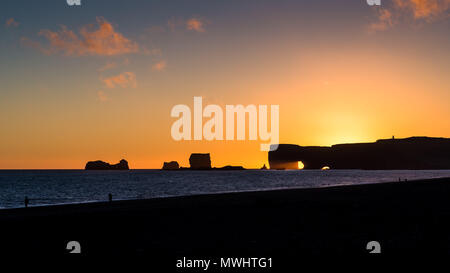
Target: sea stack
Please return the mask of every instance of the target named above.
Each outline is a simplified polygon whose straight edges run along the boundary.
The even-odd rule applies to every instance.
[[[179,165],[177,161],[173,161],[169,162],[164,162],[162,169],[163,170],[177,170],[179,169]]]
[[[122,159],[119,163],[115,164],[109,164],[109,163],[98,160],[99,161],[91,161],[87,162],[86,167],[85,165],[85,170],[129,170],[128,162],[126,160]]]
[[[208,153],[204,154],[196,153],[192,153],[189,159],[190,167],[192,169],[198,170],[202,170],[211,169],[211,163],[210,154]]]

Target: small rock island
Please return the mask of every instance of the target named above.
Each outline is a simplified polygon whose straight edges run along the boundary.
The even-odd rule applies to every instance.
[[[200,170],[204,170],[211,169],[211,163],[210,154],[208,153],[204,154],[198,153],[194,153],[192,154],[191,154],[189,159],[190,167],[191,169]]]
[[[245,170],[245,168],[241,166],[234,166],[228,165],[220,168],[212,167],[211,164],[211,158],[209,153],[193,153],[190,155],[189,162],[190,166],[189,168],[185,167],[180,167],[177,161],[164,162],[162,169],[163,170]]]
[[[128,162],[126,160],[122,159],[119,163],[115,164],[109,164],[109,163],[98,160],[96,161],[91,161],[87,162],[86,167],[85,165],[85,170],[129,170]]]
[[[179,163],[176,161],[172,161],[170,162],[164,162],[162,169],[165,170],[177,170],[181,167],[179,167]]]

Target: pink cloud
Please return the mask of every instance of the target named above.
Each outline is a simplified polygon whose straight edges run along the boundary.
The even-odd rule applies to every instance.
[[[9,27],[18,27],[19,25],[20,24],[16,21],[15,20],[14,18],[9,18],[6,22],[6,26]]]
[[[408,18],[412,18],[412,21],[423,21],[429,23],[449,17],[450,0],[394,0],[390,6],[377,11],[377,21],[370,24],[368,29],[371,31],[383,31],[400,22],[409,22]]]
[[[197,18],[192,18],[186,21],[186,26],[187,30],[190,30],[200,32],[205,32],[205,22]]]
[[[167,24],[170,31],[174,32],[178,29],[181,29],[190,31],[201,32],[205,32],[206,30],[207,21],[204,20],[196,17],[192,17],[191,19],[185,20],[181,18],[171,18],[168,22]]]
[[[163,71],[165,70],[167,66],[167,62],[164,60],[162,60],[152,66],[152,70],[155,71]]]
[[[127,38],[122,34],[116,31],[111,23],[100,17],[96,19],[98,28],[95,29],[93,24],[82,27],[77,34],[65,26],[61,26],[61,29],[57,31],[46,30],[42,30],[37,34],[44,37],[49,41],[49,46],[45,47],[38,42],[34,42],[26,38],[21,39],[28,45],[39,49],[43,52],[47,54],[61,53],[68,56],[81,56],[94,55],[109,56],[133,53],[137,53],[140,49],[137,43]]]
[[[393,25],[393,21],[392,14],[389,10],[385,9],[380,9],[378,12],[378,20],[375,22],[370,24],[369,26],[369,30],[372,31],[381,31],[385,30]]]
[[[135,88],[137,87],[136,75],[132,72],[125,72],[118,75],[106,78],[101,78],[101,80],[105,85],[108,88],[115,88],[117,87],[126,88],[130,87]]]
[[[448,17],[448,13],[447,12],[450,7],[450,0],[395,0],[394,3],[398,9],[407,10],[412,13],[415,19],[433,20],[443,16]]]

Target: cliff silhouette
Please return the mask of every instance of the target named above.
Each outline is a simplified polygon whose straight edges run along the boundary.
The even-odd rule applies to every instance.
[[[87,162],[86,167],[85,165],[85,170],[129,170],[128,162],[126,160],[122,159],[119,163],[115,164],[109,164],[109,163],[98,160],[99,161],[91,161]]]
[[[302,161],[304,165],[304,169],[320,169],[326,166],[332,169],[355,169],[378,170],[409,169],[450,169],[450,138],[420,137],[411,137],[402,139],[381,139],[371,143],[336,144],[330,147],[312,146],[301,146],[289,144],[280,144],[277,150],[269,152],[268,156],[270,169],[298,169],[298,161]]]

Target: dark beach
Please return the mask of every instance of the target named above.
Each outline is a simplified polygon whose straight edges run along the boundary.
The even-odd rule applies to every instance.
[[[0,222],[2,233],[2,255],[45,254],[67,254],[66,243],[73,240],[80,241],[83,255],[99,256],[148,255],[155,262],[168,267],[174,267],[177,259],[185,257],[273,257],[278,264],[292,262],[290,258],[305,254],[328,255],[344,254],[367,255],[366,244],[374,240],[380,242],[382,254],[413,253],[450,253],[450,178],[309,189],[297,189],[191,196],[143,200],[121,201],[22,208],[0,210]]]

